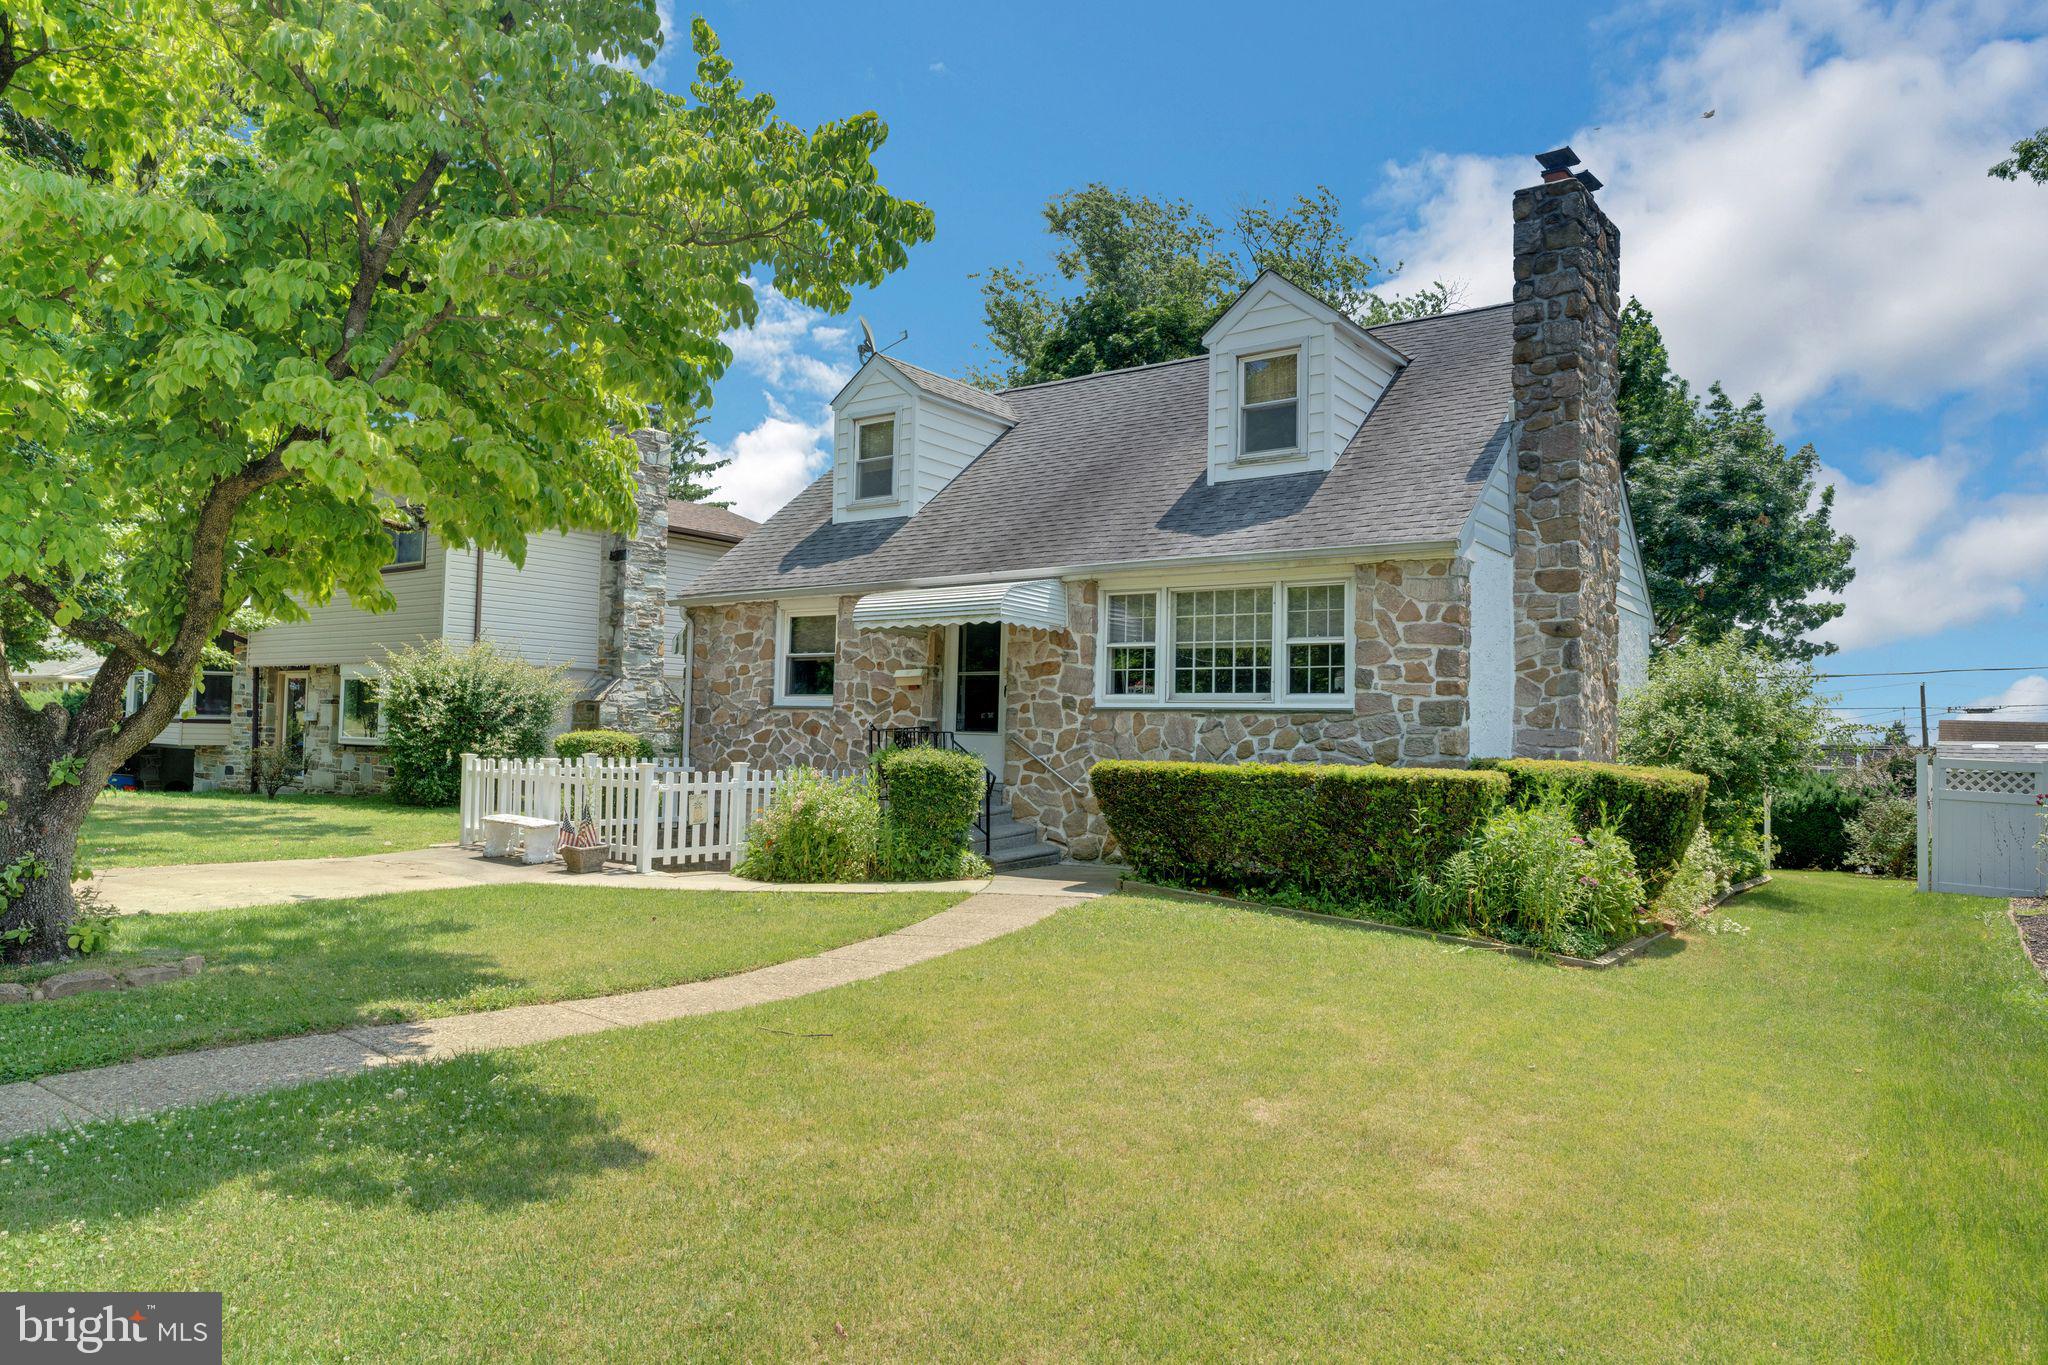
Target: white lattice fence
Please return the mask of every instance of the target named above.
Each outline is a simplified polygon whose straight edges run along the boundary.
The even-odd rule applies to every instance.
[[[1920,881],[1921,889],[1992,896],[2036,895],[2048,888],[2048,867],[2039,843],[2043,825],[2043,807],[2039,799],[2048,789],[2048,762],[2032,764],[2008,760],[1922,759],[1920,766]]]

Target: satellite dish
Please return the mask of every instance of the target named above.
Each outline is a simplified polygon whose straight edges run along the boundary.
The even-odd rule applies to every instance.
[[[870,326],[864,317],[857,317],[863,339],[857,348],[857,354],[863,364],[878,351],[875,337]]]

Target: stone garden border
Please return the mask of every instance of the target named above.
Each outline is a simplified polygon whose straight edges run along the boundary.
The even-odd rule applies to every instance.
[[[53,1000],[93,992],[130,990],[198,976],[204,969],[203,955],[194,955],[141,962],[117,969],[87,967],[50,976],[32,983],[0,982],[0,1004]]]
[[[1221,904],[1348,928],[1418,937],[1448,944],[1494,952],[1528,960],[1590,970],[1600,970],[1618,966],[1644,953],[1649,947],[1672,936],[1672,930],[1664,929],[1631,940],[1590,959],[1518,945],[1369,920],[1330,915],[1285,906],[1155,884],[1128,877],[1119,877],[1118,891]],[[1712,908],[1771,880],[1767,875],[1731,888],[1707,907]]]

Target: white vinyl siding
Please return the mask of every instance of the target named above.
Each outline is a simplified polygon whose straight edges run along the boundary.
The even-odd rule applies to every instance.
[[[427,535],[423,568],[386,573],[382,581],[395,600],[394,609],[382,613],[358,609],[345,592],[337,592],[328,603],[308,607],[308,620],[276,624],[253,633],[248,644],[247,661],[251,667],[326,665],[361,662],[405,646],[425,643],[441,635],[444,585],[451,555],[430,530]]]
[[[1460,535],[1460,552],[1476,547],[1512,557],[1516,544],[1514,455],[1512,449],[1504,449],[1496,459],[1478,500]]]
[[[913,510],[924,505],[940,492],[1007,429],[1003,423],[986,415],[921,394],[914,410],[915,440]]]
[[[484,637],[505,652],[543,666],[567,666],[572,677],[587,678],[597,669],[606,537],[597,532],[539,533],[528,537],[525,567],[516,569],[508,559],[492,553],[484,556]],[[459,648],[472,640],[475,596],[475,557],[470,550],[447,555],[447,638]]]
[[[1625,695],[1646,683],[1654,628],[1654,616],[1650,603],[1647,581],[1628,503],[1624,494],[1620,530],[1621,562],[1617,590],[1620,638],[1618,643],[1619,685],[1621,694]]]
[[[913,515],[939,493],[1008,428],[1001,419],[921,390],[889,363],[880,359],[871,361],[834,401],[834,521],[847,522]],[[878,419],[894,421],[895,458],[890,495],[878,498],[860,497],[858,431]]]

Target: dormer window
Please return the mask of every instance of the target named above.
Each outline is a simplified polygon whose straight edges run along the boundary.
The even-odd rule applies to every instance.
[[[1245,357],[1240,363],[1240,457],[1245,458],[1268,458],[1295,453],[1301,448],[1300,427],[1299,350],[1289,350]]]
[[[860,501],[884,501],[894,498],[896,426],[893,416],[857,422],[856,499]]]

